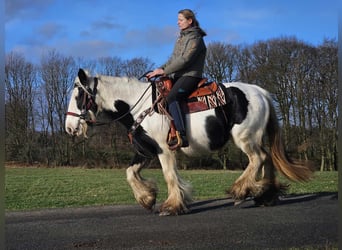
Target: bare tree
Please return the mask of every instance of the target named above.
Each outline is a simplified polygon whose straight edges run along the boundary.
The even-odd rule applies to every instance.
[[[32,163],[35,159],[33,143],[34,145],[35,121],[34,111],[35,99],[35,92],[36,70],[34,65],[26,61],[24,57],[20,54],[12,52],[6,56],[5,74],[6,100],[5,108],[6,116],[6,155],[12,159]]]
[[[123,71],[124,75],[130,77],[134,77],[138,78],[140,77],[149,70],[153,69],[154,67],[154,63],[153,63],[147,58],[134,58],[130,60],[126,60],[123,65]]]
[[[319,130],[319,142],[316,146],[320,145],[320,151],[321,159],[320,170],[337,170],[337,130],[338,110],[337,111],[338,70],[337,43],[333,40],[325,40],[322,45],[318,47],[317,68],[316,82],[317,88],[312,104],[312,108],[314,113]]]
[[[76,69],[74,60],[70,57],[65,57],[54,50],[51,50],[41,58],[41,78],[44,89],[45,105],[44,104],[45,110],[43,113],[47,115],[48,131],[45,132],[52,137],[48,142],[47,148],[52,151],[46,155],[53,158],[48,158],[48,163],[63,164],[65,160],[65,157],[68,151],[67,142],[64,135],[65,111],[67,110],[68,100],[68,90],[71,88],[78,69]]]
[[[248,83],[255,84],[255,77],[253,77],[253,74],[255,65],[253,64],[252,57],[252,53],[250,47],[246,46],[241,46],[241,45],[237,47],[237,63],[236,61],[237,67],[237,80]]]
[[[122,60],[118,57],[103,57],[99,59],[98,66],[98,73],[100,73],[106,75],[116,76],[120,76],[123,74],[123,70],[124,64]]]
[[[207,52],[206,60],[204,69],[204,73],[206,77],[219,83],[225,82],[229,82],[236,79],[237,71],[237,48],[232,45],[221,43],[216,42],[208,45]]]
[[[305,132],[305,106],[304,95],[308,72],[313,67],[312,63],[313,61],[310,56],[311,48],[294,38],[281,38],[279,39],[274,39],[264,42],[259,42],[255,44],[250,48],[251,62],[253,66],[250,74],[253,82],[265,88],[273,94],[279,109],[281,117],[286,145],[292,145],[291,150],[295,150],[297,145],[303,143],[306,137]],[[302,133],[295,137],[291,137],[291,128],[301,126],[297,123],[302,123]]]

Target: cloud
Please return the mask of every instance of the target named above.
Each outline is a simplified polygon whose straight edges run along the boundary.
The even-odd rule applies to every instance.
[[[63,55],[67,57],[70,56],[75,58],[79,57],[89,59],[96,59],[100,57],[113,56],[113,49],[120,49],[120,45],[110,42],[99,40],[75,41],[74,42],[67,39],[59,39],[56,43],[52,45],[42,44],[35,42],[35,44],[18,45],[13,48],[12,51],[17,53],[24,54],[26,58],[30,61],[34,63],[39,63],[42,56],[46,53],[51,50],[55,50]]]
[[[42,12],[53,3],[54,3],[55,0],[5,0],[5,22],[7,22],[14,19],[18,19],[33,18],[41,15]]]
[[[57,44],[55,45],[62,54],[70,56],[79,57],[90,58],[94,59],[95,58],[108,56],[112,56],[112,53],[113,49],[120,47],[120,45],[110,41],[100,40],[84,40],[80,41],[73,42],[67,41],[61,41]]]
[[[156,27],[148,28],[137,30],[137,29],[126,32],[122,38],[123,42],[128,46],[136,45],[145,46],[155,46],[156,48],[159,46],[163,46],[163,45],[172,43],[173,44],[176,40],[179,33],[179,30],[173,26],[168,26],[164,27]]]
[[[104,34],[111,34],[113,35],[115,31],[120,32],[120,34],[122,34],[126,27],[122,24],[112,21],[116,19],[111,17],[107,17],[105,18],[99,19],[91,22],[86,29],[81,30],[79,34],[82,38],[83,37],[93,38],[101,36],[102,37],[106,35]]]
[[[51,23],[46,23],[41,26],[37,29],[37,33],[42,39],[46,39],[50,40],[55,37],[59,34],[63,33],[64,29],[65,30],[64,26],[61,25],[56,23],[50,22]]]
[[[118,29],[122,29],[124,26],[120,24],[114,23],[110,21],[106,20],[100,20],[93,22],[91,25],[92,29],[101,30],[109,30]]]

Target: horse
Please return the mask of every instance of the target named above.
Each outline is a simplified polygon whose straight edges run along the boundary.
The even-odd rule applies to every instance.
[[[136,151],[134,156],[126,171],[126,177],[136,200],[141,206],[149,210],[153,210],[156,202],[157,192],[157,187],[154,181],[145,179],[141,174],[141,170],[148,165],[154,157],[158,157],[167,186],[168,192],[168,198],[160,205],[159,212],[161,216],[185,214],[190,211],[189,206],[192,201],[192,186],[181,178],[177,168],[176,154],[180,151],[189,156],[198,154],[209,153],[222,148],[230,138],[248,157],[248,165],[229,190],[230,197],[238,204],[252,197],[257,205],[276,205],[280,195],[287,189],[286,185],[280,183],[276,177],[276,170],[290,180],[302,182],[310,180],[313,170],[307,162],[297,160],[289,158],[285,151],[280,127],[270,93],[256,85],[239,82],[222,83],[227,101],[225,105],[199,112],[186,114],[185,119],[189,146],[174,151],[169,149],[166,139],[170,127],[169,116],[156,112],[152,107],[152,94],[151,83],[136,78],[118,77],[102,75],[92,76],[84,69],[79,69],[70,98],[65,123],[65,129],[68,134],[74,136],[86,136],[87,126],[86,116],[90,117],[89,122],[95,120],[98,114],[103,114],[111,120],[121,123],[127,130]],[[266,145],[266,137],[270,143]],[[269,146],[268,152],[265,145]]]

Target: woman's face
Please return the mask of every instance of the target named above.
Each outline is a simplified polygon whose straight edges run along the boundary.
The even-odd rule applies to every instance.
[[[177,24],[178,24],[180,30],[184,30],[190,27],[192,23],[192,19],[190,18],[191,19],[187,19],[182,15],[184,14],[178,14],[178,20]]]

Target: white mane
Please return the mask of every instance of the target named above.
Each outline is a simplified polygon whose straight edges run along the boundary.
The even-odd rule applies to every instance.
[[[105,107],[110,110],[113,106],[114,96],[121,96],[122,99],[126,101],[129,105],[133,106],[143,94],[145,90],[149,87],[150,83],[148,82],[139,81],[137,78],[131,77],[118,77],[103,75],[98,75],[97,77],[100,83],[98,87],[100,90],[102,87],[107,91],[102,93],[102,100],[107,100],[99,105]],[[151,92],[145,94],[143,99],[141,101],[142,104],[148,103],[150,105],[151,96]],[[136,112],[140,111],[138,108]],[[141,105],[138,106],[142,108]]]

